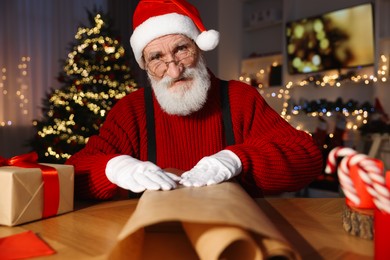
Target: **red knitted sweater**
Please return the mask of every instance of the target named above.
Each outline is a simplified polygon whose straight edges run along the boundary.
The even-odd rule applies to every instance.
[[[214,154],[223,149],[228,149],[234,152],[240,158],[243,168],[242,173],[236,177],[243,187],[253,196],[257,196],[297,190],[305,186],[321,173],[322,167],[322,157],[318,148],[309,135],[292,127],[269,106],[255,88],[238,81],[229,81],[229,95],[233,128],[236,144],[226,147],[223,129],[220,95],[220,80],[211,75],[212,85],[207,102],[201,110],[188,116],[173,116],[163,112],[156,100],[153,96],[155,120],[157,165],[162,168],[175,168],[183,170],[190,170],[202,157]],[[118,192],[118,187],[107,179],[105,173],[106,164],[112,157],[125,154],[141,160],[147,160],[147,139],[144,94],[143,89],[139,89],[123,98],[113,107],[100,131],[99,135],[90,138],[85,148],[72,156],[66,163],[75,166],[76,177],[75,189],[76,197],[107,199],[111,198]]]

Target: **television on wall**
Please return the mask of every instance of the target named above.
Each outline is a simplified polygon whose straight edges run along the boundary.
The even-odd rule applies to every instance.
[[[287,71],[291,74],[312,73],[330,70],[339,70],[347,68],[351,69],[373,65],[375,61],[375,45],[374,12],[372,3],[367,3],[338,10],[311,17],[304,18],[286,23]]]

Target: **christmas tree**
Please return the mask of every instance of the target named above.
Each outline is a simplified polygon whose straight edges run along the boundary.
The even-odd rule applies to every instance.
[[[110,22],[107,16],[98,12],[92,13],[88,11],[88,16],[91,27],[80,26],[75,37],[76,41],[64,62],[63,71],[59,73],[58,79],[61,84],[60,89],[52,89],[44,99],[42,109],[43,115],[41,120],[35,120],[33,123],[36,130],[36,134],[30,143],[34,151],[38,153],[40,162],[47,162],[62,163],[73,154],[83,148],[91,135],[97,134],[108,112],[118,100],[136,89],[136,84],[131,75],[129,58],[119,40],[114,34],[110,27]]]

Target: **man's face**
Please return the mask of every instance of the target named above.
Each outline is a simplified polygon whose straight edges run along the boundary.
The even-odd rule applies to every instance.
[[[168,35],[155,39],[146,46],[143,53],[147,72],[153,89],[157,99],[162,108],[169,114],[180,115],[187,115],[202,108],[207,98],[207,93],[210,85],[210,81],[206,66],[198,48],[193,41],[185,36],[176,34],[174,35]]]

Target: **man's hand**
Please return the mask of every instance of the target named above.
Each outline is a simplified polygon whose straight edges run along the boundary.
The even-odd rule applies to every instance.
[[[190,187],[191,186],[197,187],[215,184],[225,181],[239,174],[242,169],[242,165],[240,160],[238,156],[229,150],[223,150],[215,154],[202,158],[191,170],[184,173],[181,176],[180,184]]]
[[[180,180],[181,178],[171,173],[163,171],[161,168],[152,163],[147,161],[145,162],[138,160],[130,156],[122,155],[112,159],[107,163],[106,170],[106,175],[109,180],[120,187],[131,191],[137,193],[147,190],[170,190],[176,188],[177,186],[176,182]]]

